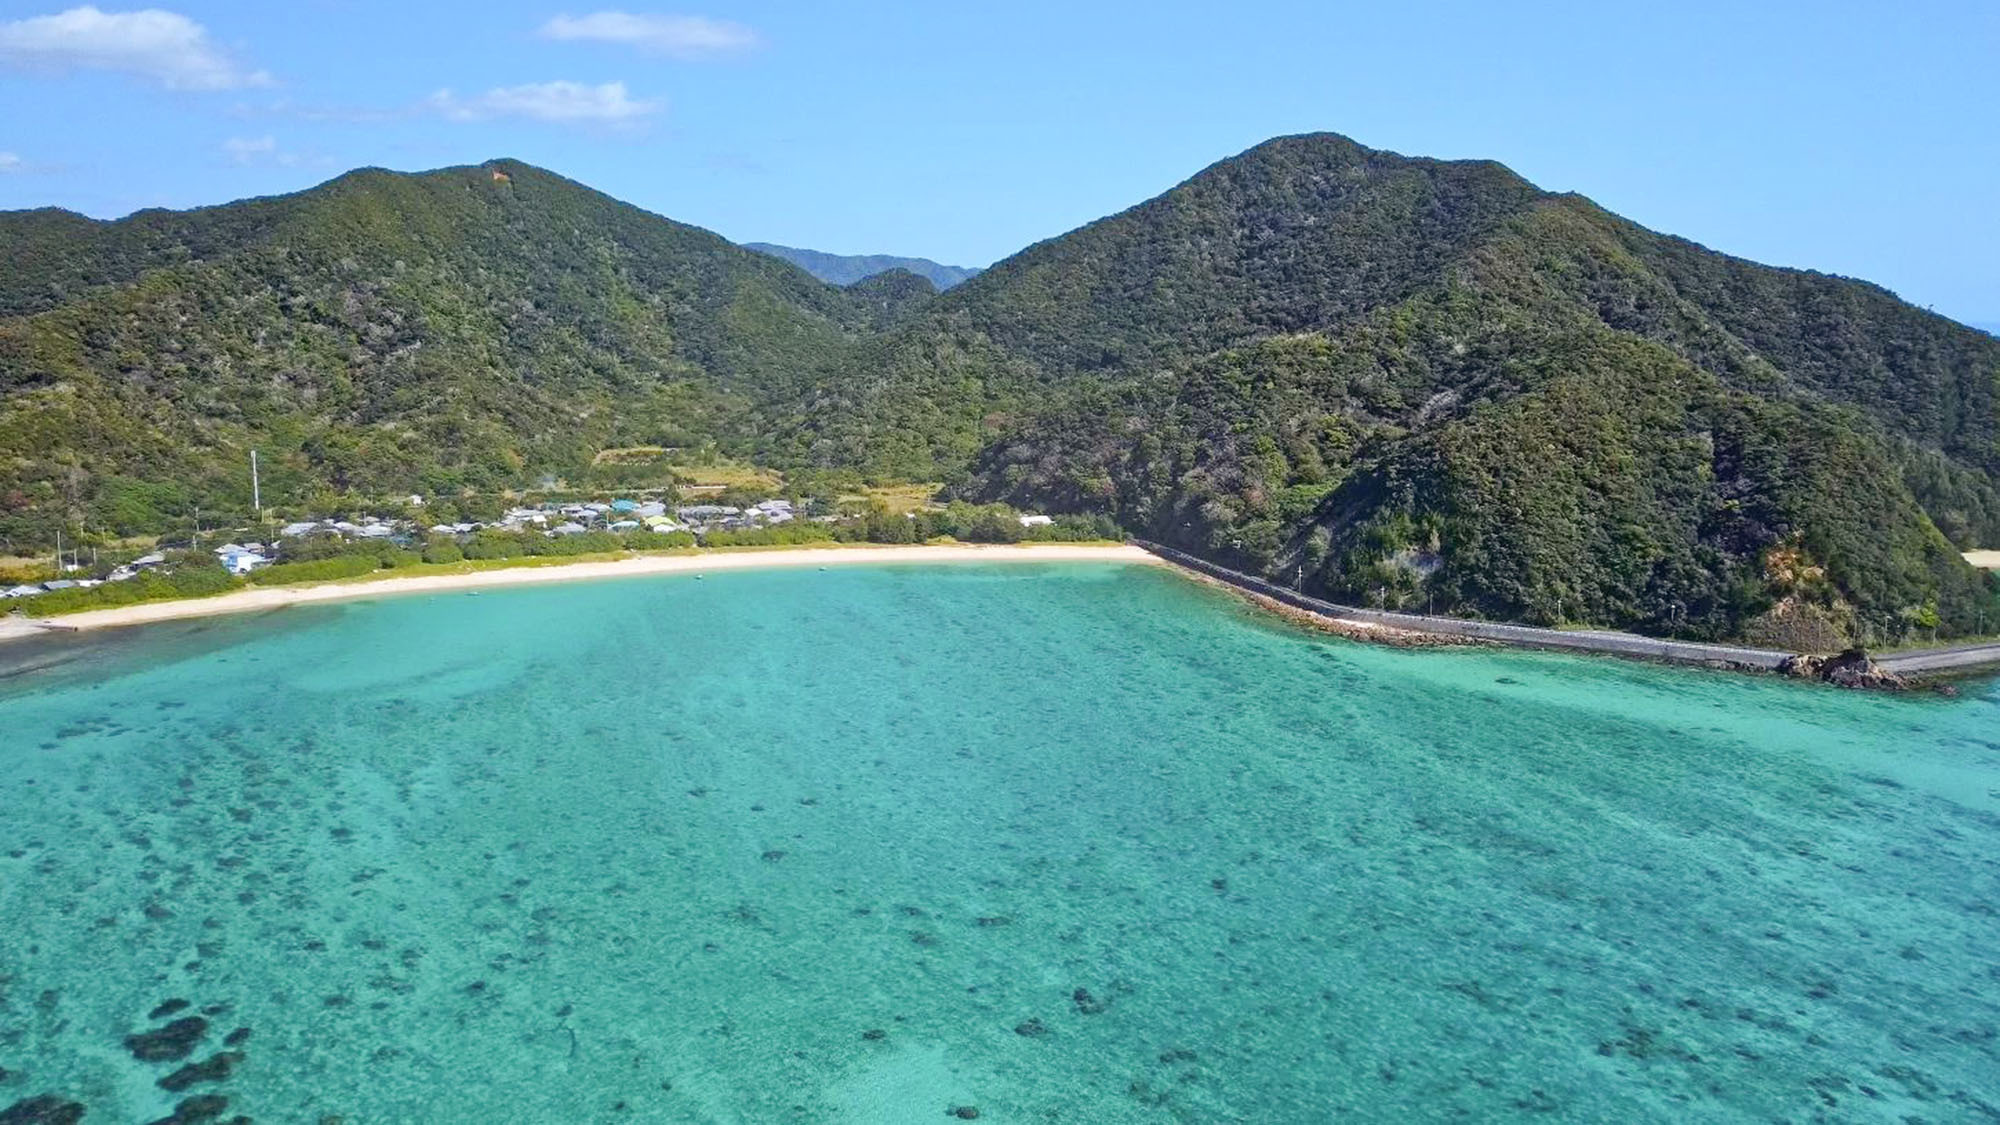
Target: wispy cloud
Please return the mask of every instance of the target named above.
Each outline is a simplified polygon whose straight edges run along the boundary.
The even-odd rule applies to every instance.
[[[25,169],[25,165],[20,156],[12,152],[0,152],[0,174],[8,174],[17,173]]]
[[[409,106],[386,108],[354,105],[301,103],[287,97],[260,102],[242,101],[228,108],[228,115],[239,120],[282,119],[317,123],[368,124],[404,119],[417,115],[419,109]]]
[[[222,152],[233,163],[240,166],[265,166],[289,168],[327,166],[333,163],[330,159],[318,154],[291,150],[281,147],[274,135],[267,135],[259,137],[233,137],[224,141],[220,147]]]
[[[449,90],[440,90],[424,103],[425,108],[454,121],[478,121],[509,118],[560,124],[631,126],[665,108],[662,100],[632,99],[622,81],[592,85],[569,81],[551,81],[491,89],[475,96],[461,97]]]
[[[268,73],[247,69],[216,44],[202,25],[178,13],[157,9],[112,13],[86,5],[55,14],[0,23],[0,66],[22,71],[60,75],[80,70],[99,70],[125,74],[174,90],[212,91],[271,85]]]
[[[753,29],[733,22],[697,16],[643,15],[614,11],[604,11],[581,16],[560,15],[545,23],[538,33],[545,39],[617,44],[634,47],[646,52],[684,59],[698,59],[743,52],[761,45],[761,38]]]

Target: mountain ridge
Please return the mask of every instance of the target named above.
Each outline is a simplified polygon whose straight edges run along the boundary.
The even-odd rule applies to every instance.
[[[840,286],[849,286],[888,271],[899,269],[925,278],[940,291],[948,290],[982,272],[980,268],[945,265],[926,258],[876,254],[870,255],[843,255],[764,242],[744,242],[744,247],[788,261],[827,283]]]
[[[798,483],[943,480],[954,495],[1111,516],[1131,531],[1345,600],[1549,623],[1578,622],[1705,638],[1877,641],[2000,619],[1991,584],[1959,560],[1956,547],[2000,542],[1999,340],[1910,306],[1869,283],[1759,265],[1632,224],[1576,194],[1546,193],[1498,163],[1405,157],[1326,133],[1276,139],[1214,164],[1150,200],[1030,247],[942,294],[912,272],[878,274],[851,289],[515,161],[409,174],[361,170],[290,197],[152,216],[109,234],[40,212],[0,215],[0,238],[37,252],[0,286],[0,535],[31,542],[51,509],[116,530],[235,495],[235,460],[251,441],[268,451],[267,495],[313,497],[517,486],[542,476],[597,480],[596,450],[710,445],[787,470]]]

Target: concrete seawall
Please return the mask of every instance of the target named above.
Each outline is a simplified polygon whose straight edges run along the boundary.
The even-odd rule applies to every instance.
[[[1661,639],[1614,631],[1568,631],[1430,615],[1409,614],[1347,606],[1325,601],[1156,543],[1134,539],[1135,544],[1168,561],[1233,586],[1335,621],[1366,626],[1382,626],[1421,634],[1478,639],[1521,647],[1591,652],[1683,664],[1778,672],[1791,654],[1782,651]],[[1991,642],[1900,652],[1875,658],[1876,667],[1899,676],[1918,676],[1945,671],[2000,666],[2000,644]]]
[[[1659,639],[1627,633],[1603,631],[1576,632],[1438,616],[1400,613],[1346,606],[1318,599],[1163,545],[1135,539],[1136,544],[1170,562],[1293,607],[1342,622],[1386,627],[1417,633],[1478,639],[1522,647],[1591,652],[1701,666],[1777,671],[1791,654],[1780,651]]]

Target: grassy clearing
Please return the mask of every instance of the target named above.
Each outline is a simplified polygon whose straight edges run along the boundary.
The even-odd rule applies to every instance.
[[[783,476],[775,471],[740,462],[720,460],[706,465],[674,464],[668,466],[671,472],[689,482],[693,487],[716,489],[733,488],[775,490],[782,486]]]
[[[628,464],[645,464],[658,459],[666,453],[666,448],[659,446],[634,446],[630,447],[603,449],[593,456],[593,465]]]
[[[842,502],[866,503],[879,501],[884,504],[892,515],[936,506],[934,498],[942,487],[942,483],[915,483],[883,486],[871,486],[858,493],[844,495],[838,498]]]

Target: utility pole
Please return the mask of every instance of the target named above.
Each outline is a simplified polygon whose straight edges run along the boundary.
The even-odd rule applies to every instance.
[[[258,457],[258,451],[253,448],[250,452],[250,461],[253,483],[253,510],[258,513],[257,518],[261,521],[263,517],[262,512]]]

